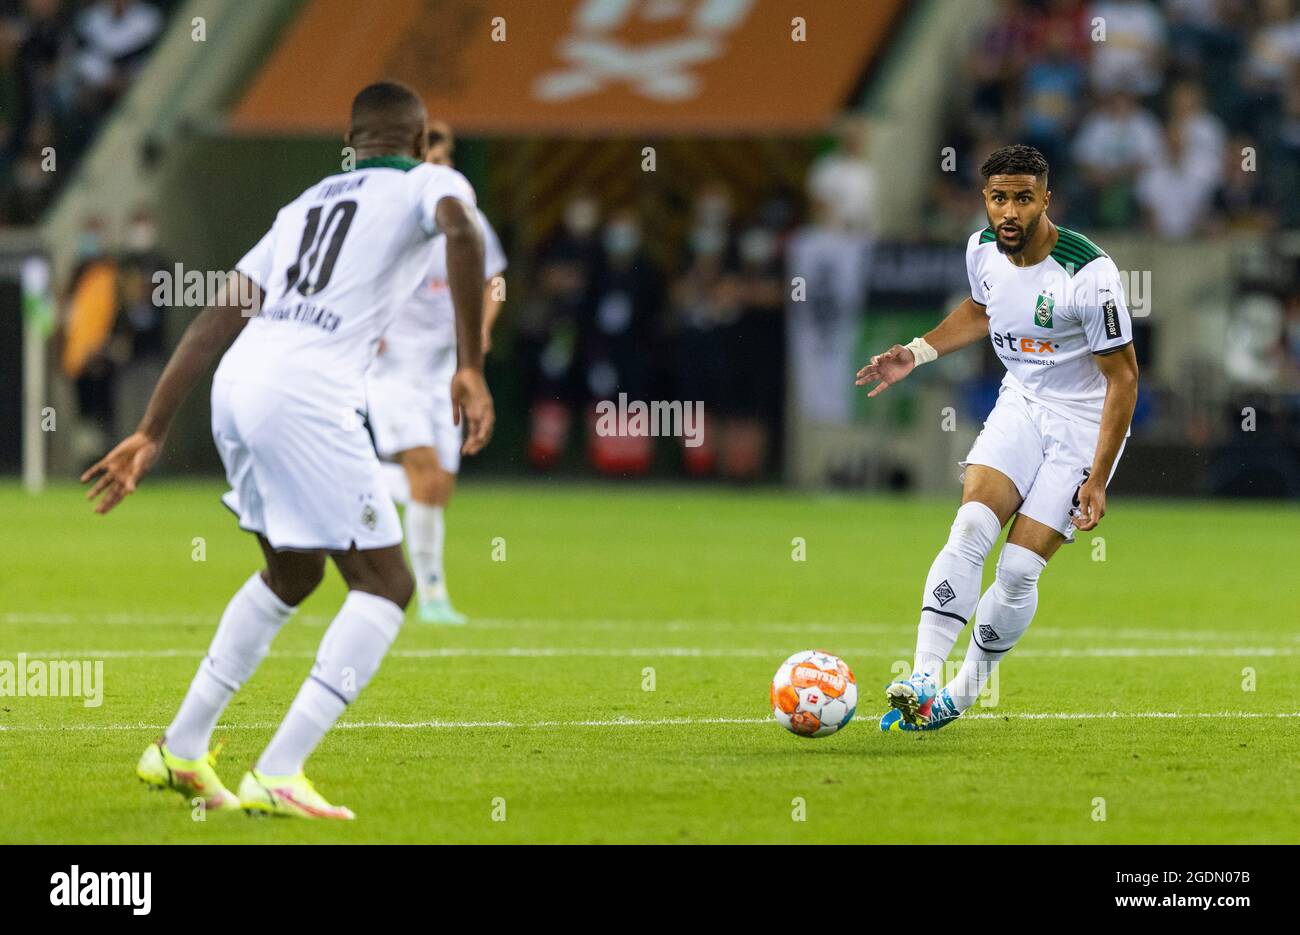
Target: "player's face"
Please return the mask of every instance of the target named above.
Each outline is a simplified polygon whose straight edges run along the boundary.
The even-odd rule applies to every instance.
[[[983,192],[990,225],[995,230],[997,247],[1001,252],[1012,255],[1020,253],[1032,239],[1050,200],[1045,181],[1031,175],[995,175],[990,177]]]

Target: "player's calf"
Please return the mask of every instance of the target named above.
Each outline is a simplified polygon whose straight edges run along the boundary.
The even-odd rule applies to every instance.
[[[287,715],[258,761],[254,773],[269,777],[288,788],[299,788],[304,763],[349,704],[353,702],[375,674],[400,629],[404,610],[393,602],[374,594],[352,590],[323,637],[311,673],[302,685]],[[241,799],[249,780],[247,776],[241,787]],[[258,775],[251,775],[253,784],[259,783]]]
[[[957,675],[946,689],[960,713],[973,705],[1002,657],[1016,645],[1031,624],[1038,602],[1037,583],[1047,561],[1031,550],[1008,542],[1003,548],[994,581],[982,597],[976,615],[974,632],[963,664]]]
[[[979,599],[984,563],[1001,530],[1001,520],[990,507],[981,502],[969,501],[961,505],[950,529],[949,538],[933,562],[926,579],[919,622],[914,667],[915,672],[934,675],[938,673],[961,631],[974,612]]]

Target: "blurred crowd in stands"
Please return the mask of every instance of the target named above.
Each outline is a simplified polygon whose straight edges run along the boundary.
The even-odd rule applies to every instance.
[[[760,477],[775,453],[784,398],[784,311],[786,294],[781,250],[795,219],[792,196],[774,195],[747,214],[738,214],[727,186],[719,181],[701,188],[694,201],[689,235],[674,269],[661,269],[645,246],[642,222],[635,210],[623,207],[602,218],[598,200],[581,193],[568,202],[563,227],[539,255],[529,301],[516,317],[517,350],[526,373],[526,394],[532,406],[528,458],[536,468],[549,468],[563,455],[578,421],[585,433],[588,456],[598,471],[637,475],[650,469],[655,454],[653,437],[603,437],[595,431],[594,403],[626,393],[629,400],[687,400],[704,402],[703,445],[680,447],[685,470],[693,476],[723,475],[737,480]]]
[[[829,320],[862,297],[831,297],[799,323],[788,313],[795,256],[813,238],[827,263],[835,258],[826,241],[868,246],[879,235],[957,245],[987,221],[977,198],[979,166],[988,153],[1009,141],[1028,141],[1052,162],[1053,219],[1089,234],[1120,231],[1185,242],[1237,230],[1300,228],[1300,9],[1290,0],[1001,0],[997,13],[970,40],[950,87],[951,111],[941,139],[957,153],[957,172],[939,172],[914,223],[881,235],[874,215],[887,166],[860,117],[843,119],[826,151],[810,164],[804,187],[738,199],[723,178],[700,184],[689,206],[690,226],[675,259],[647,249],[645,219],[632,207],[607,208],[597,192],[572,194],[555,235],[523,263],[528,280],[506,312],[509,364],[528,406],[527,461],[538,470],[556,469],[578,451],[601,473],[632,476],[660,470],[671,450],[671,472],[739,481],[774,478],[780,468],[788,383],[803,374],[846,369],[816,347],[798,372],[794,323],[818,332],[814,342],[852,344]],[[40,214],[157,38],[176,0],[0,0],[0,224],[31,223]],[[164,312],[147,294],[149,275],[167,264],[157,253],[157,218],[142,210],[109,249],[102,223],[88,220],[79,243],[81,264],[63,300],[58,347],[63,372],[76,384],[89,453],[129,426],[164,358]],[[1230,380],[1300,386],[1300,275],[1298,269],[1286,285],[1264,289],[1247,307],[1262,351],[1226,364]],[[621,395],[631,400],[701,401],[704,405],[703,444],[598,432],[595,404]],[[1145,366],[1154,337],[1143,320],[1138,355]],[[48,146],[58,154],[57,173],[41,166]],[[823,266],[824,278],[843,279],[845,267]],[[985,381],[1001,377],[991,358]]]
[[[1232,228],[1300,227],[1300,12],[1290,0],[1002,0],[999,10],[967,50],[960,93],[955,96],[947,135],[962,158],[959,173],[939,176],[932,191],[931,235],[963,240],[972,225],[969,195],[984,155],[1011,139],[1039,147],[1053,167],[1053,216],[1082,230],[1139,229],[1166,240],[1188,240]]]
[[[771,476],[779,465],[788,373],[786,311],[791,292],[787,250],[805,224],[841,233],[866,246],[872,233],[877,174],[869,158],[867,122],[848,117],[838,129],[834,147],[811,163],[805,191],[776,191],[742,206],[722,179],[700,185],[689,208],[690,225],[675,264],[662,269],[644,245],[645,232],[636,210],[621,207],[602,218],[598,199],[581,193],[568,202],[562,229],[540,253],[527,306],[515,314],[517,345],[527,375],[525,392],[532,405],[528,458],[535,468],[549,468],[564,454],[576,423],[585,431],[588,458],[599,471],[622,474],[644,473],[652,467],[655,443],[649,438],[603,437],[595,431],[594,404],[626,392],[629,399],[702,401],[705,420],[702,445],[677,445],[687,475],[745,481]]]
[[[126,89],[163,30],[166,12],[179,0],[5,0],[0,3],[0,225],[22,225],[36,223],[95,135],[107,114]]]

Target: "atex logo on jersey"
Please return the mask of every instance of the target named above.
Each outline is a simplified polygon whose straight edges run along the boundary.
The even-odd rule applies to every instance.
[[[1060,346],[1049,339],[1018,336],[1009,331],[1004,333],[995,333],[991,334],[992,341],[998,349],[1026,355],[1051,355]]]

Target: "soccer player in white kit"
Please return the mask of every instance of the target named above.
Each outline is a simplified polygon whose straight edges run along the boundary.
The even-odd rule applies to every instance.
[[[995,151],[981,168],[989,227],[971,236],[966,249],[971,295],[930,333],[875,356],[857,375],[857,385],[880,381],[867,395],[876,396],[920,365],[986,338],[1007,369],[996,403],[966,459],[962,500],[946,544],[933,562],[924,587],[912,676],[885,689],[890,708],[881,719],[881,730],[935,730],[952,721],[974,703],[995,666],[1027,630],[1037,606],[1037,581],[1048,560],[1075,532],[1094,529],[1106,511],[1106,489],[1125,444],[1137,396],[1138,375],[1131,324],[1118,271],[1112,260],[1086,237],[1055,225],[1049,218],[1048,163],[1035,148],[1015,144]],[[955,678],[940,689],[941,670],[963,627],[975,617],[967,655]],[[1002,527],[1015,516],[991,586],[980,596],[983,568]]]
[[[418,619],[426,623],[459,625],[467,619],[452,606],[442,563],[445,532],[444,512],[453,491],[460,460],[461,430],[455,423],[448,390],[457,359],[455,317],[448,285],[445,237],[435,239],[431,264],[417,291],[404,304],[385,334],[368,374],[368,418],[378,454],[387,461],[384,474],[394,498],[405,505],[406,542],[415,578]],[[480,209],[475,212],[484,236],[485,272],[482,339],[485,352],[489,345],[491,329],[499,313],[504,292],[500,276],[508,266],[498,238]],[[439,120],[430,124],[427,163],[451,166],[455,140],[449,127]]]
[[[482,374],[481,321],[483,250],[470,184],[451,168],[425,164],[427,117],[420,98],[399,83],[367,85],[354,99],[345,143],[356,151],[356,169],[326,177],[280,210],[271,229],[238,264],[226,291],[191,323],[160,379],[139,428],[82,476],[96,481],[88,495],[105,514],[131,492],[157,459],[177,408],[217,354],[228,346],[212,384],[212,431],[232,489],[222,499],[260,543],[267,567],[251,576],[228,604],[211,645],[172,723],[141,757],[136,774],[148,784],[203,800],[209,808],[350,820],[352,811],[328,803],[304,776],[303,762],[375,673],[399,629],[414,586],[401,551],[401,527],[362,421],[365,371],[393,314],[425,274],[434,237],[445,237],[449,280],[459,332],[460,361],[448,394],[469,426],[464,453],[480,451],[493,429],[492,401]],[[327,556],[333,560],[350,591],[320,644],[315,663],[274,736],[233,795],[216,775],[210,735],[230,699],[263,660],[277,631],[322,580]]]

